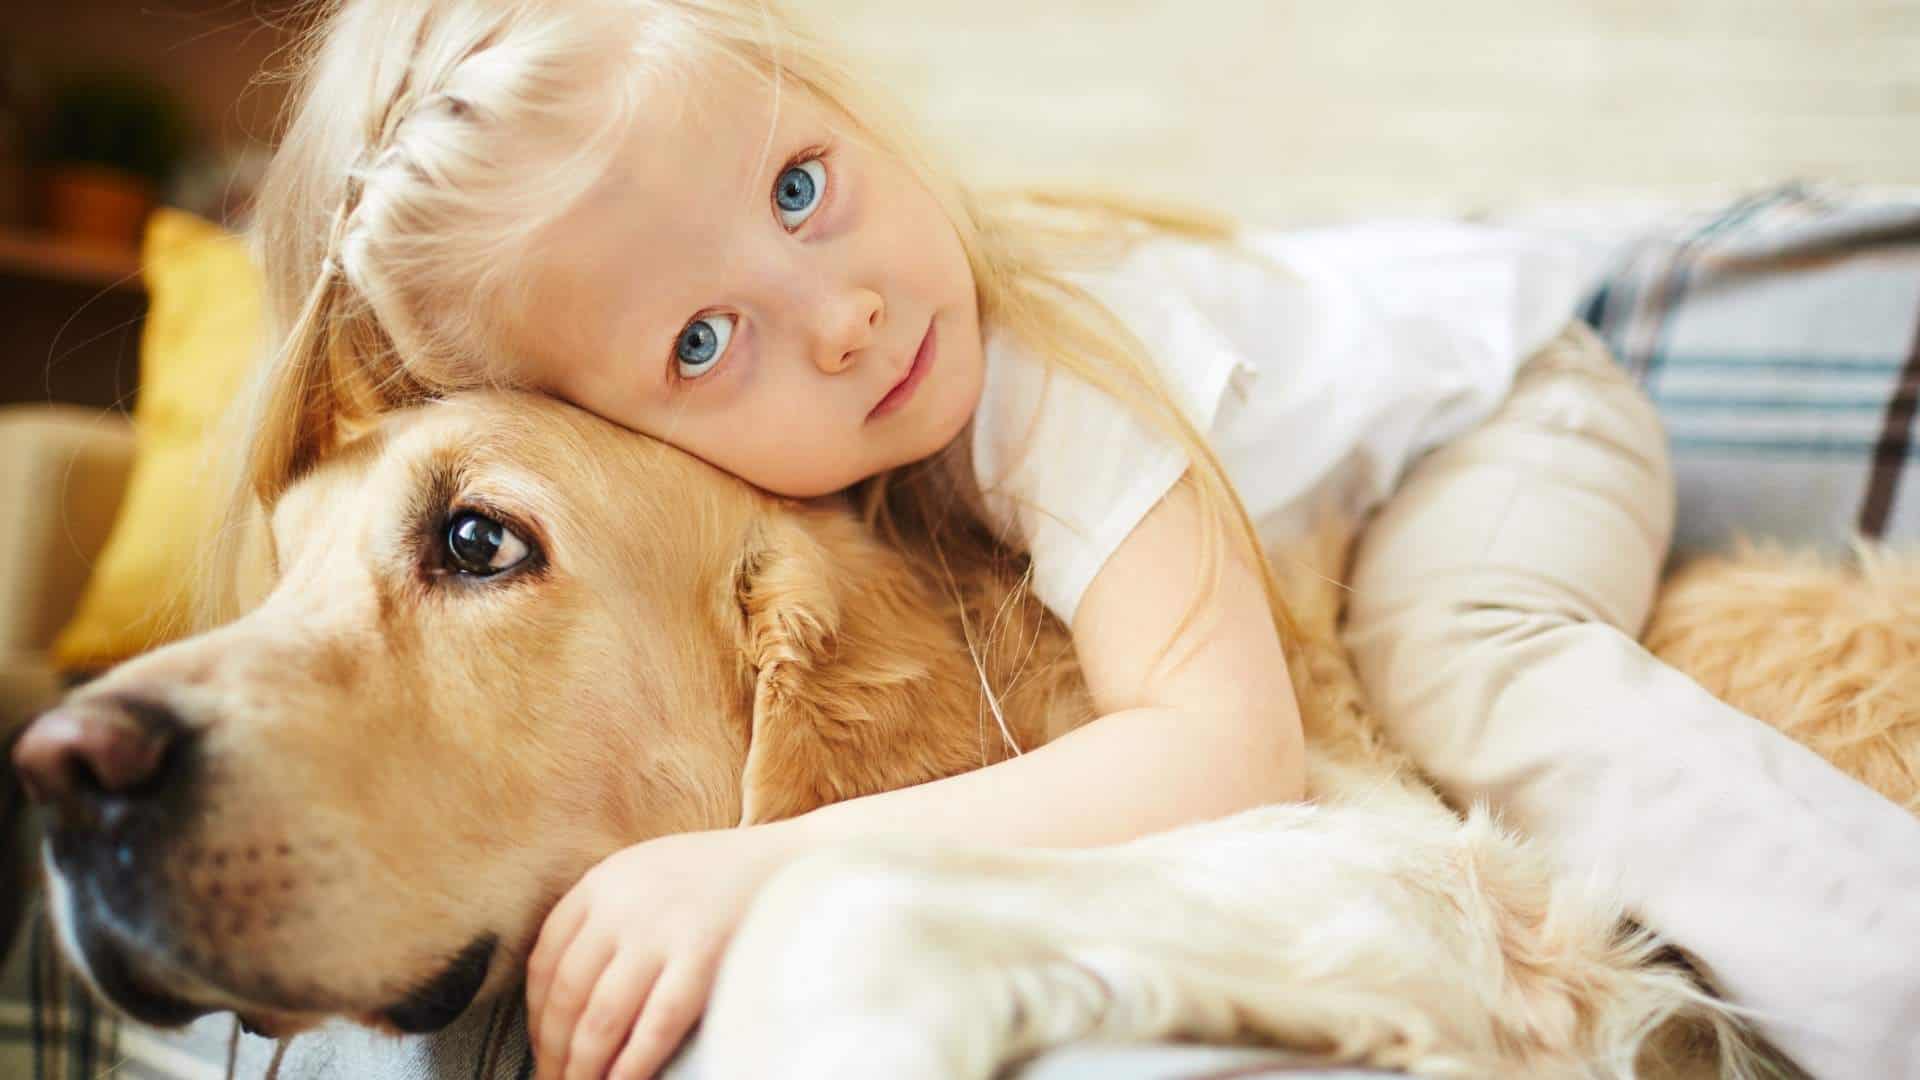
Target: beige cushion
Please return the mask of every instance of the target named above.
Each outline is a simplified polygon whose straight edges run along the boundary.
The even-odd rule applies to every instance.
[[[122,414],[95,409],[57,405],[0,406],[0,506],[7,510],[0,518],[0,663],[13,654],[42,654],[73,613],[94,562],[111,529],[133,457],[132,426]]]
[[[47,655],[38,653],[0,654],[0,749],[4,749],[11,734],[29,720],[54,704],[63,692],[62,684]],[[0,790],[13,781],[13,776],[3,757],[0,757]]]

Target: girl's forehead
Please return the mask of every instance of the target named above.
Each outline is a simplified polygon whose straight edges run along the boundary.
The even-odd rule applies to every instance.
[[[839,134],[852,128],[801,84],[743,70],[740,65],[713,62],[697,72],[659,79],[640,95],[623,147],[613,162],[605,189],[632,191],[633,184],[664,180],[675,184],[692,183],[714,195],[737,195],[755,190],[766,170],[781,163],[770,159],[787,151],[783,141]]]

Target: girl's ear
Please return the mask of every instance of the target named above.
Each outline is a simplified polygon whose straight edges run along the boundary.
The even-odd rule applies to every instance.
[[[774,510],[754,525],[734,573],[734,598],[743,616],[739,644],[753,677],[752,714],[742,778],[741,826],[800,815],[827,803],[915,784],[979,764],[964,647],[947,625],[945,609],[910,572],[902,555],[873,541],[856,522],[842,514],[786,506]]]

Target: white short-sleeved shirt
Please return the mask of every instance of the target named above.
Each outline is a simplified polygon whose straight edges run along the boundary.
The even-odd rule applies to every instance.
[[[1248,236],[1245,243],[1271,260],[1251,259],[1210,245],[1168,240],[1141,245],[1110,269],[1075,277],[1140,337],[1169,389],[1217,453],[1267,544],[1280,543],[1328,511],[1363,512],[1385,498],[1414,458],[1485,420],[1508,392],[1519,365],[1570,321],[1587,276],[1573,250],[1547,237],[1457,223],[1389,223]],[[972,461],[992,523],[1031,554],[1036,594],[1067,623],[1100,567],[1188,467],[1184,450],[1082,380],[1043,366],[1014,342],[988,332],[985,385],[973,426]]]

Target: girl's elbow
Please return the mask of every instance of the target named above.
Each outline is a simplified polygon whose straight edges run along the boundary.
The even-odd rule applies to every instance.
[[[1298,710],[1290,698],[1280,707],[1264,707],[1240,712],[1231,720],[1239,737],[1227,740],[1233,760],[1246,777],[1250,805],[1303,801],[1306,793],[1305,742]]]
[[[1256,752],[1270,764],[1271,790],[1270,802],[1299,802],[1306,798],[1306,749],[1303,722],[1298,695],[1289,683],[1275,688],[1262,701],[1252,717],[1252,737],[1258,741]]]

